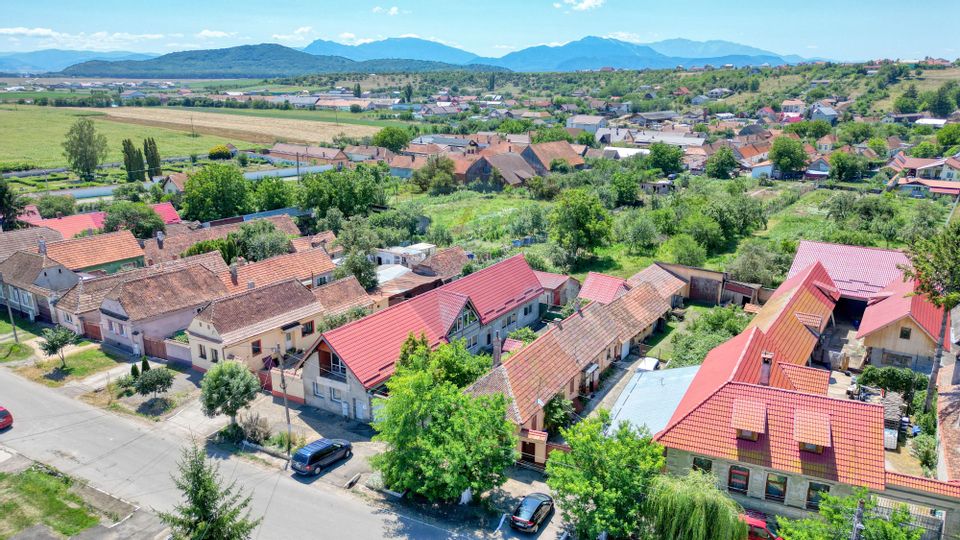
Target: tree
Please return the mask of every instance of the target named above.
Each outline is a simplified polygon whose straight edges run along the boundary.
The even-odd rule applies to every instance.
[[[818,516],[810,518],[793,520],[778,516],[777,521],[779,534],[786,540],[818,540],[829,539],[846,540],[852,536],[852,518],[860,500],[864,500],[863,529],[859,537],[868,540],[920,540],[923,530],[913,526],[910,513],[906,505],[898,505],[888,517],[874,512],[876,501],[866,489],[860,488],[847,497],[839,497],[823,493],[819,502]]]
[[[695,240],[694,237],[688,234],[679,234],[674,236],[660,246],[658,255],[678,264],[690,266],[701,266],[706,261],[707,253],[706,248]]]
[[[908,151],[911,157],[924,158],[936,158],[939,154],[939,150],[936,145],[929,141],[922,141]]]
[[[183,215],[186,219],[204,222],[227,217],[231,217],[247,213],[252,208],[249,183],[243,176],[242,172],[235,166],[227,164],[210,164],[188,177],[183,196]]]
[[[649,148],[650,152],[647,158],[650,168],[660,169],[665,174],[680,173],[683,169],[683,151],[681,147],[658,142],[652,144]]]
[[[652,440],[647,427],[635,428],[624,421],[612,431],[609,411],[601,409],[597,414],[560,431],[570,448],[570,452],[553,452],[547,463],[547,482],[557,497],[564,521],[574,527],[577,538],[596,538],[604,531],[614,538],[638,537],[643,529],[643,502],[652,480],[664,466],[663,449]]]
[[[937,131],[936,138],[937,142],[941,148],[944,150],[952,148],[960,144],[960,124],[947,124]]]
[[[65,327],[59,325],[53,328],[47,328],[42,331],[42,339],[39,343],[40,349],[48,356],[58,355],[61,362],[61,369],[67,369],[64,353],[64,349],[68,346],[76,344],[79,340],[79,336]]]
[[[621,212],[618,216],[614,230],[614,235],[618,241],[625,243],[629,251],[633,253],[643,252],[656,246],[658,242],[658,231],[656,225],[648,212],[641,210],[634,210]]]
[[[175,484],[182,494],[184,501],[176,506],[173,512],[161,512],[159,516],[162,522],[171,528],[174,540],[201,540],[205,539],[240,540],[249,538],[263,518],[251,519],[249,509],[251,499],[249,495],[245,497],[237,490],[235,482],[223,489],[218,466],[208,462],[204,449],[194,443],[184,449],[179,465],[179,476],[174,479]]]
[[[245,365],[237,362],[224,361],[214,365],[204,376],[201,382],[201,394],[200,399],[202,408],[205,415],[212,417],[218,414],[224,414],[230,417],[232,426],[236,424],[236,416],[240,409],[248,407],[260,390],[260,384],[258,380]]]
[[[552,397],[547,403],[544,408],[544,429],[548,432],[554,432],[568,426],[574,414],[573,402],[561,393]]]
[[[695,241],[710,253],[716,252],[723,247],[726,241],[723,230],[718,222],[711,217],[703,214],[691,214],[685,218],[681,224],[681,229],[687,231],[687,233],[693,237]]]
[[[91,178],[99,165],[105,160],[107,152],[107,139],[105,135],[98,133],[91,119],[87,117],[81,117],[70,128],[62,145],[64,149],[64,155],[72,169],[85,178]]]
[[[148,178],[153,178],[161,175],[162,173],[161,159],[155,139],[151,137],[144,139],[144,145],[143,154],[148,174]]]
[[[785,270],[783,262],[784,257],[770,250],[764,242],[758,239],[745,240],[739,247],[735,258],[727,264],[726,269],[733,279],[749,283],[757,283],[769,287],[773,286]]]
[[[120,185],[115,188],[113,192],[113,201],[119,201],[142,202],[148,192],[141,183],[137,182],[136,183]]]
[[[887,143],[883,138],[879,137],[873,137],[867,141],[868,147],[877,155],[879,159],[885,159],[888,154]]]
[[[137,238],[144,239],[154,237],[156,232],[165,230],[164,220],[149,206],[144,203],[124,201],[118,201],[110,205],[107,209],[103,229],[106,233],[121,230],[129,230]]]
[[[441,224],[433,224],[427,229],[426,238],[427,242],[440,246],[450,246],[455,242],[452,234],[449,229]]]
[[[529,327],[524,326],[510,332],[507,337],[525,343],[523,344],[528,344],[534,341],[538,336],[536,332]],[[525,255],[528,259],[530,254]]]
[[[639,184],[637,175],[628,170],[624,170],[615,172],[610,181],[610,185],[615,195],[615,204],[618,206],[635,203],[637,199],[637,193]]]
[[[658,540],[741,540],[747,536],[747,525],[740,519],[741,507],[724,492],[717,488],[717,480],[713,475],[697,471],[692,471],[681,477],[665,475],[659,476],[654,479],[644,504],[644,512],[648,519],[654,538]]]
[[[71,195],[50,195],[46,194],[40,196],[36,201],[36,205],[41,216],[47,219],[62,216],[72,215],[76,213],[76,199]]]
[[[728,179],[736,169],[738,165],[735,157],[731,149],[726,146],[721,146],[716,152],[707,159],[704,170],[707,176],[722,179]]]
[[[355,216],[345,221],[339,231],[335,246],[342,247],[345,252],[359,251],[366,255],[372,252],[380,243],[376,233],[373,230],[368,220],[359,216]]]
[[[361,87],[359,82],[355,84],[353,91],[353,95],[358,98],[361,97],[362,93]]]
[[[839,191],[821,204],[821,209],[825,209],[829,218],[839,225],[845,223],[849,217],[855,213],[857,197],[854,193],[847,191]]]
[[[373,145],[386,148],[395,153],[401,152],[410,142],[410,134],[408,130],[398,127],[389,126],[382,129],[374,135],[371,141]]]
[[[216,145],[210,148],[208,152],[208,158],[211,160],[229,160],[232,156],[232,152],[226,145],[220,144],[221,145]]]
[[[441,177],[440,184],[448,184],[454,178],[455,170],[455,164],[450,158],[443,156],[430,156],[425,166],[414,172],[411,178],[411,182],[419,188],[421,192],[428,192],[434,184],[437,177]]]
[[[124,165],[128,182],[139,182],[143,181],[146,167],[143,154],[139,149],[135,147],[130,139],[124,139],[122,142],[122,152]]]
[[[423,334],[419,339],[410,334],[402,347],[402,362],[397,363],[403,367],[421,371],[429,371],[435,381],[443,382],[452,384],[459,388],[463,388],[471,384],[490,369],[492,359],[487,355],[474,355],[466,347],[466,342],[462,339],[439,345],[436,349],[432,349],[425,343]]]
[[[289,207],[293,205],[296,199],[295,184],[287,181],[279,177],[268,177],[260,180],[256,183],[253,191],[257,210],[261,212]]]
[[[359,104],[354,103],[350,105],[349,110],[351,113],[356,114],[360,113],[363,109],[362,108]]]
[[[151,369],[151,367],[148,360],[146,356],[142,356],[141,359],[141,374],[148,373]]]
[[[412,101],[414,91],[412,85],[408,83],[403,89],[404,102],[409,104],[413,102]]]
[[[936,117],[941,118],[945,118],[951,114],[956,108],[954,101],[950,96],[946,86],[942,86],[934,93],[926,104],[926,108]]]
[[[378,399],[373,426],[378,432],[374,440],[385,443],[387,450],[372,459],[373,466],[381,471],[386,485],[397,491],[410,490],[432,501],[453,501],[469,488],[474,493],[481,493],[502,484],[506,479],[504,472],[516,459],[516,444],[515,427],[506,417],[507,402],[503,395],[474,397],[465,393],[455,384],[437,379],[434,370],[400,366],[387,383],[390,399]]]
[[[18,216],[26,205],[26,199],[16,191],[10,183],[4,178],[0,178],[0,231],[9,230],[13,229],[18,223]]]
[[[851,154],[841,151],[837,151],[830,155],[829,159],[830,167],[830,176],[836,180],[845,181],[859,180],[867,170],[868,166],[866,159],[861,156],[855,154]]]
[[[950,311],[960,304],[960,220],[954,220],[949,225],[933,236],[920,238],[906,249],[911,265],[902,267],[905,280],[915,281],[915,293],[922,296],[933,305],[943,310],[934,360],[923,411],[929,412],[936,389],[947,331],[947,324]]]
[[[330,208],[337,208],[346,216],[350,216],[367,213],[371,205],[387,203],[383,187],[389,174],[389,169],[382,165],[372,166],[360,164],[355,169],[333,170],[305,175],[302,180],[299,195],[299,206],[304,209],[313,209],[317,215],[325,215]]]
[[[539,129],[532,134],[531,141],[533,144],[547,142],[562,141],[573,142],[573,137],[563,126],[554,126]]]
[[[260,261],[289,252],[289,239],[286,233],[277,229],[273,223],[267,220],[256,220],[241,224],[239,229],[229,234],[227,240],[233,242],[236,246],[236,254],[250,261]]]
[[[172,387],[174,379],[174,372],[170,369],[165,367],[161,367],[156,369],[151,369],[143,373],[136,379],[134,387],[138,393],[145,396],[152,393],[155,399],[158,393],[165,393]]]
[[[562,192],[550,215],[549,237],[564,251],[568,261],[575,262],[586,252],[591,252],[595,248],[604,244],[611,234],[611,219],[596,194],[582,189],[573,189]]]
[[[376,271],[376,265],[369,258],[366,253],[355,250],[347,252],[340,266],[335,269],[334,274],[334,279],[341,279],[352,275],[356,278],[362,287],[369,290],[377,286],[378,282]]]
[[[807,158],[803,145],[800,141],[785,136],[781,136],[774,139],[769,154],[770,159],[779,170],[785,173],[795,173],[801,171],[806,166]]]

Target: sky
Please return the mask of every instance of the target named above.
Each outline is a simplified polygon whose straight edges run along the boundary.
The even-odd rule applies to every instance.
[[[276,43],[300,48],[319,38],[354,44],[391,37],[415,36],[448,44],[485,56],[497,57],[532,45],[560,44],[591,35],[644,43],[678,37],[696,40],[722,39],[785,54],[845,60],[888,58],[918,59],[928,55],[953,59],[960,56],[955,24],[957,0],[922,0],[923,10],[907,9],[901,0],[806,0],[801,2],[777,0],[485,0],[481,2],[412,0],[229,0],[168,0],[150,3],[126,0],[0,0],[0,51],[27,51],[51,48],[104,51],[109,50],[161,53],[183,50],[217,48],[256,43]]]

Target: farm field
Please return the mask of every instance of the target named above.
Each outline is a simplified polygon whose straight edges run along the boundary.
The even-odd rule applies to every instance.
[[[319,110],[313,111],[309,110],[251,109],[207,108],[166,107],[167,110],[187,111],[203,113],[225,114],[252,117],[270,118],[290,120],[307,120],[315,122],[328,122],[336,124],[368,126],[376,127],[397,126],[403,126],[413,123],[396,120],[381,120],[370,114],[343,112],[338,113],[327,110]]]
[[[114,122],[108,120],[104,110],[74,109],[17,105],[0,105],[0,161],[28,161],[40,167],[52,167],[65,166],[61,144],[71,125],[81,116],[88,116],[93,120],[98,131],[106,136],[108,141],[107,162],[121,162],[121,141],[125,138],[130,138],[138,142],[146,137],[155,137],[162,156],[185,156],[193,153],[204,154],[214,145],[230,142],[239,146],[249,146],[249,142],[238,137],[202,135],[193,138],[187,131],[156,126]]]
[[[298,142],[310,144],[330,143],[337,135],[356,137],[371,136],[380,130],[375,126],[343,124],[288,118],[275,118],[253,115],[222,114],[205,110],[158,107],[141,108],[137,107],[125,107],[106,110],[106,119],[114,122],[140,125],[186,131],[195,130],[199,133],[227,138],[239,139],[271,146],[276,141]]]

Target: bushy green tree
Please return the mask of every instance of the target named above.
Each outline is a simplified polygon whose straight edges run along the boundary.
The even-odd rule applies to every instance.
[[[164,393],[170,390],[174,381],[174,372],[170,369],[165,367],[161,367],[156,369],[151,369],[136,378],[134,387],[138,393],[145,396],[152,393],[156,397],[158,393]]]
[[[708,177],[723,179],[728,179],[737,168],[738,164],[732,150],[726,146],[722,146],[707,159],[704,172]]]
[[[243,223],[238,230],[230,233],[226,239],[235,243],[237,254],[250,261],[260,261],[289,252],[289,239],[286,233],[280,230],[270,221],[261,219]]]
[[[401,152],[409,143],[411,139],[409,131],[403,128],[399,127],[388,126],[383,128],[372,137],[371,144],[385,148],[395,153]]]
[[[644,502],[644,511],[654,538],[658,540],[743,540],[747,534],[747,526],[740,518],[742,508],[726,493],[717,487],[717,480],[713,475],[697,471],[692,471],[682,477],[662,475],[653,479],[651,487]]]
[[[105,232],[109,232],[121,230],[129,230],[135,237],[144,239],[153,237],[157,231],[165,231],[165,222],[148,204],[137,202],[119,201],[111,204],[107,210],[103,228]]]
[[[618,241],[626,244],[629,251],[633,253],[639,253],[652,249],[658,245],[658,232],[657,227],[649,213],[643,210],[630,210],[618,214],[614,230],[614,235]]]
[[[443,156],[430,156],[425,166],[414,172],[411,178],[411,182],[420,189],[421,192],[431,192],[432,187],[436,185],[438,190],[437,194],[439,194],[439,190],[445,190],[455,183],[455,164],[450,158]]]
[[[859,180],[868,169],[868,164],[865,158],[855,154],[851,154],[841,151],[837,151],[830,155],[829,159],[830,167],[830,177],[842,181]]]
[[[334,270],[334,278],[341,279],[351,276],[355,276],[361,286],[368,290],[375,288],[378,282],[376,272],[376,266],[374,262],[370,260],[367,254],[360,251],[354,250],[346,253],[341,264]]]
[[[650,168],[659,169],[665,174],[680,173],[683,169],[683,151],[681,147],[658,142],[650,145],[650,152],[647,158]]]
[[[658,257],[680,264],[691,266],[701,266],[706,260],[707,255],[706,248],[697,242],[694,237],[688,234],[679,234],[674,236],[662,244],[658,251]]]
[[[246,366],[241,363],[229,361],[223,361],[214,365],[205,373],[201,383],[201,392],[200,401],[204,414],[211,417],[221,414],[229,415],[232,425],[236,424],[236,415],[241,409],[249,406],[260,390],[260,384],[257,378]]]
[[[354,169],[334,170],[308,174],[303,177],[299,194],[299,206],[304,209],[312,209],[319,215],[325,215],[330,208],[338,208],[344,216],[363,215],[367,213],[371,205],[382,205],[386,203],[386,197],[383,186],[390,172],[383,165],[371,166],[361,164]]]
[[[4,231],[14,229],[18,224],[17,218],[26,205],[26,201],[25,197],[18,193],[6,179],[0,177],[0,230]]]
[[[41,216],[47,219],[59,216],[66,216],[76,214],[76,199],[71,195],[55,195],[43,194],[36,201],[36,205]]]
[[[277,177],[267,177],[257,182],[253,191],[257,210],[261,212],[290,207],[294,205],[296,200],[296,184]]]
[[[800,141],[785,136],[781,136],[774,139],[769,154],[769,158],[780,171],[786,173],[796,173],[803,170],[806,165],[807,157],[803,145]]]
[[[221,145],[216,145],[210,148],[208,152],[208,158],[211,160],[229,160],[232,156],[232,152],[226,145],[220,144]]]
[[[822,495],[817,517],[795,520],[778,517],[778,532],[784,540],[844,540],[851,537],[853,517],[860,499],[865,503],[863,527],[860,537],[869,540],[921,540],[922,530],[912,526],[909,509],[904,505],[898,505],[888,518],[874,513],[877,501],[863,488],[856,490],[851,496],[839,497],[828,494]]]
[[[79,340],[79,336],[72,331],[62,326],[58,325],[53,328],[45,328],[42,333],[42,338],[38,343],[40,350],[48,356],[57,355],[61,362],[61,369],[66,369],[67,367],[65,359],[64,350],[68,346],[76,344]]]
[[[107,140],[106,136],[97,132],[93,122],[90,118],[84,116],[79,118],[70,128],[62,145],[64,149],[64,154],[71,168],[84,178],[92,178],[96,170],[105,159],[107,154]]]
[[[562,192],[550,215],[550,239],[564,251],[568,259],[574,262],[587,253],[604,244],[609,237],[612,228],[610,216],[604,208],[596,194],[582,189],[573,189]]]
[[[182,215],[187,219],[204,222],[248,213],[253,207],[250,192],[250,184],[236,166],[227,164],[210,164],[188,177],[184,190]]]

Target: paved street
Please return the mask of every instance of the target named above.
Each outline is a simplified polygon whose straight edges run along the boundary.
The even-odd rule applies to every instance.
[[[32,459],[47,463],[71,475],[88,481],[92,486],[149,509],[170,510],[180,499],[169,475],[175,472],[180,449],[185,441],[181,428],[167,429],[164,424],[148,425],[135,419],[112,414],[20,378],[0,368],[0,403],[12,411],[16,419],[15,427],[0,434],[0,445],[7,446]],[[336,531],[343,538],[451,538],[459,535],[409,516],[399,515],[325,482],[301,482],[282,471],[271,470],[238,458],[214,454],[212,458],[220,460],[222,474],[228,481],[235,479],[244,490],[253,492],[252,510],[254,515],[264,515],[264,520],[254,537],[258,539],[311,537]]]

